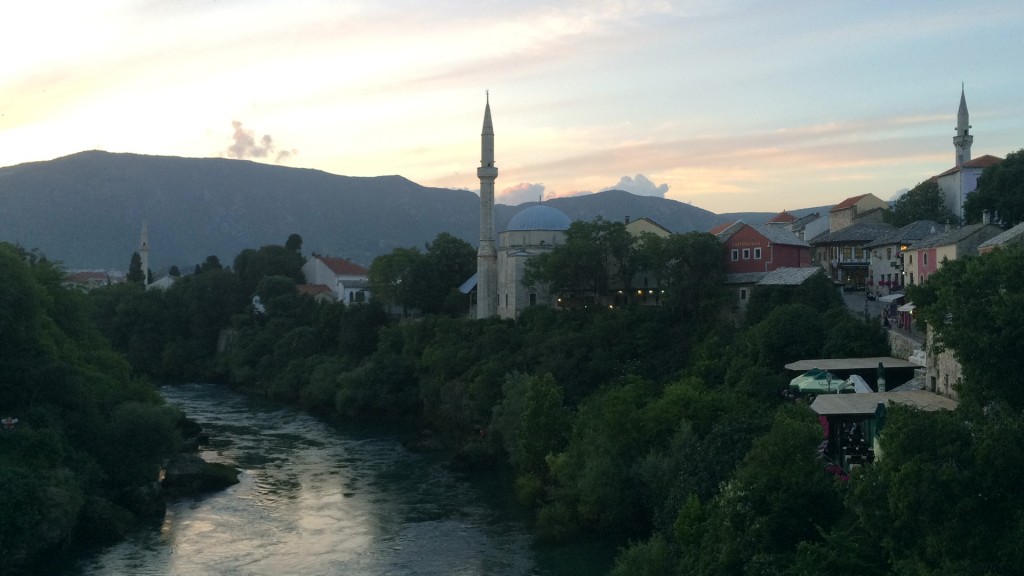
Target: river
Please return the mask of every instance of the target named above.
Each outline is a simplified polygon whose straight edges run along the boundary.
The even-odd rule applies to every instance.
[[[200,454],[205,459],[241,468],[240,483],[223,491],[170,504],[162,525],[136,531],[125,541],[75,561],[63,574],[70,576],[159,575],[188,576],[334,575],[538,575],[599,574],[608,570],[610,558],[607,548],[596,544],[557,548],[536,546],[521,511],[502,494],[508,490],[499,483],[461,477],[448,471],[439,456],[405,451],[396,435],[360,428],[337,428],[292,408],[241,395],[219,386],[195,384],[162,388],[165,399],[202,424],[212,439]]]

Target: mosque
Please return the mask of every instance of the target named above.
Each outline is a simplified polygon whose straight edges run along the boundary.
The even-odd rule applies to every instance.
[[[553,249],[563,241],[572,220],[557,208],[539,204],[532,205],[517,213],[509,222],[506,230],[501,233],[496,247],[494,237],[494,190],[498,171],[494,159],[494,134],[488,96],[483,120],[481,165],[477,170],[480,181],[480,240],[478,252],[476,281],[477,289],[476,317],[480,319],[496,316],[513,319],[526,307],[536,305],[551,306],[553,296],[542,286],[524,286],[521,281],[528,259]]]

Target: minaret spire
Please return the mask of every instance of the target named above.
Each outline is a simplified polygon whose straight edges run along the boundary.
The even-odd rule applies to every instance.
[[[141,229],[139,253],[141,261],[141,265],[143,276],[143,284],[146,285],[149,281],[149,250],[148,227],[146,222],[144,221]]]
[[[489,91],[487,91],[481,140],[481,165],[477,170],[480,181],[480,240],[478,252],[477,287],[477,318],[488,318],[497,314],[498,295],[497,290],[497,255],[494,240],[494,221],[493,217],[495,189],[495,181],[498,175],[498,170],[494,162],[494,133],[489,104]]]
[[[957,118],[956,135],[953,140],[956,154],[956,165],[958,167],[971,160],[971,146],[973,141],[973,137],[969,132],[971,127],[969,123],[969,114],[967,108],[963,82]]]

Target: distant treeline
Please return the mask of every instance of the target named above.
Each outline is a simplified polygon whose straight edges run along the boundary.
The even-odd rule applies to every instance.
[[[453,450],[453,462],[468,470],[508,470],[518,499],[535,510],[536,534],[551,541],[602,536],[622,543],[612,574],[1011,574],[1024,564],[1024,493],[1017,489],[1015,471],[1024,442],[1020,378],[1024,355],[1019,330],[1024,323],[1024,257],[1018,249],[948,264],[912,295],[923,318],[939,329],[940,340],[960,351],[966,375],[958,411],[927,413],[893,407],[881,440],[884,457],[842,482],[827,474],[816,450],[822,431],[806,403],[785,399],[785,363],[802,358],[887,355],[887,341],[880,327],[848,313],[831,283],[821,274],[801,287],[755,288],[744,323],[736,325],[720,291],[696,280],[721,275],[721,259],[694,258],[663,306],[560,310],[530,308],[515,321],[430,315],[411,321],[395,321],[375,302],[351,306],[316,302],[295,290],[298,259],[282,247],[264,247],[236,260],[231,270],[212,266],[162,292],[126,286],[98,290],[92,294],[103,329],[139,372],[166,380],[213,380],[289,402],[330,418],[414,424],[433,433]],[[259,314],[248,302],[257,294],[266,310]]]

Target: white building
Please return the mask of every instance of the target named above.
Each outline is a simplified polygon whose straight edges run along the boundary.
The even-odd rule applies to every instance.
[[[497,314],[503,318],[516,318],[521,311],[528,306],[539,305],[550,306],[552,297],[544,286],[524,286],[522,282],[526,264],[530,258],[549,251],[563,242],[571,221],[563,212],[552,207],[538,204],[530,206],[516,214],[509,222],[507,229],[500,234],[500,247],[497,252]],[[483,298],[478,292],[478,302]]]
[[[369,290],[368,270],[346,259],[325,257],[313,254],[302,267],[302,272],[307,284],[327,286],[337,301],[347,303],[354,303],[368,301],[370,297]]]

